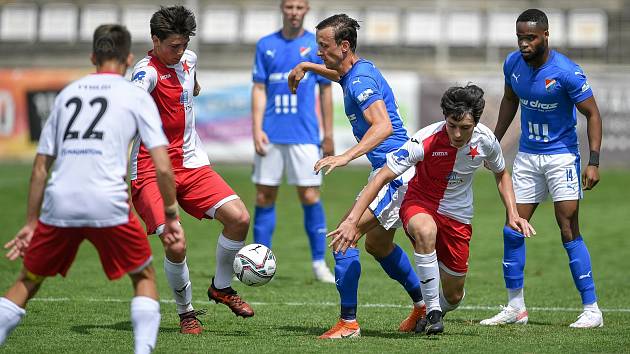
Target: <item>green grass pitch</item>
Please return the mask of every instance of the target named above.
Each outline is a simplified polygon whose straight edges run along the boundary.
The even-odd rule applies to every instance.
[[[539,234],[528,241],[525,294],[530,316],[529,325],[488,328],[476,324],[482,319],[494,314],[506,300],[501,271],[503,210],[491,174],[480,171],[475,182],[475,218],[466,296],[461,308],[447,315],[444,334],[436,337],[397,333],[397,325],[409,313],[410,301],[402,288],[387,276],[366,252],[361,253],[363,271],[360,284],[358,317],[363,335],[358,340],[324,341],[315,338],[335,323],[338,313],[338,296],[334,285],[313,282],[309,252],[302,224],[302,212],[293,187],[281,186],[277,207],[278,219],[273,247],[278,261],[278,270],[273,282],[260,288],[249,288],[237,282],[234,286],[255,309],[255,317],[245,320],[234,316],[224,305],[209,304],[205,293],[214,268],[214,253],[219,226],[216,222],[198,221],[185,215],[183,221],[188,241],[188,256],[196,309],[207,308],[209,313],[201,318],[206,329],[200,336],[183,336],[178,333],[178,320],[162,268],[163,253],[159,240],[151,236],[159,285],[162,319],[156,353],[263,353],[290,352],[311,353],[351,351],[357,353],[396,352],[628,352],[630,346],[630,282],[628,261],[630,240],[627,236],[630,213],[630,193],[627,188],[630,177],[629,171],[603,171],[601,182],[594,191],[586,192],[580,211],[581,228],[591,254],[600,307],[604,310],[605,327],[597,330],[579,330],[567,328],[580,312],[581,304],[570,275],[567,257],[560,241],[551,203],[541,204],[532,222]],[[46,281],[36,298],[28,306],[27,315],[0,352],[118,353],[132,351],[132,331],[129,319],[130,282],[127,278],[109,283],[102,272],[95,250],[85,242],[67,279],[57,277]],[[4,163],[0,167],[0,243],[8,241],[23,224],[30,164]],[[322,194],[330,229],[336,224],[366,180],[368,172],[365,168],[336,169],[326,180]],[[252,210],[255,190],[249,181],[251,167],[219,165],[215,167],[229,182]],[[14,279],[21,265],[2,258],[0,262],[0,291],[4,292]],[[411,255],[410,243],[400,230],[395,239]],[[326,258],[333,267],[331,254]]]

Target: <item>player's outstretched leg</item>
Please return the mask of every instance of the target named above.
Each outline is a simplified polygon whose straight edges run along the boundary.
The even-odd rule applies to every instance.
[[[3,297],[0,297],[0,346],[2,346],[6,339],[19,324],[26,313],[25,308],[29,299],[35,296],[45,277],[36,275],[23,268],[18,280],[7,291]]]
[[[326,283],[335,283],[335,278],[325,262],[326,240],[326,234],[327,232],[325,214],[321,201],[318,201],[312,204],[302,204],[304,215],[304,227],[308,236],[312,258],[312,267],[316,280]]]
[[[598,308],[596,295],[589,252],[581,236],[579,236],[572,241],[563,244],[569,258],[569,264],[574,281],[576,287],[580,293],[584,307],[583,311],[575,322],[569,326],[573,328],[594,328],[603,327],[603,318],[601,310]]]
[[[6,298],[4,297],[0,297],[0,347],[4,343],[6,339],[10,334],[19,324],[24,316],[26,312],[25,310]]]
[[[341,309],[340,319],[334,326],[319,337],[321,339],[338,339],[360,337],[360,328],[356,318],[356,314],[358,299],[358,285],[361,272],[361,267],[359,259],[359,250],[355,248],[349,248],[344,255],[340,252],[334,254],[336,264],[335,269],[336,286],[340,295]]]
[[[416,326],[417,322],[426,317],[426,307],[423,300],[419,280],[415,271],[412,266],[408,257],[401,247],[395,244],[388,244],[388,248],[393,246],[392,251],[384,257],[378,258],[378,250],[371,249],[374,245],[372,241],[373,237],[368,237],[372,234],[368,233],[366,240],[366,250],[373,255],[390,278],[395,280],[406,290],[413,302],[413,307],[411,313],[400,324],[398,330],[402,332],[413,332]]]
[[[525,240],[524,236],[516,231],[505,225],[503,230],[504,242],[503,273],[506,286],[508,293],[508,306],[502,306],[500,312],[494,316],[483,320],[479,323],[483,325],[525,324],[528,322],[528,313],[525,306],[523,294],[524,272],[526,251]]]

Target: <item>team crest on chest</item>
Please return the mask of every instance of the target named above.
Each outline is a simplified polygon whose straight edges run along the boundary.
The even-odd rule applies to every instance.
[[[300,55],[301,57],[305,57],[307,55],[311,52],[311,48],[310,46],[308,47],[300,47],[300,51],[299,49]]]
[[[190,71],[190,67],[188,65],[186,60],[184,60],[182,64],[183,71],[187,73],[188,74],[190,74],[189,69]]]
[[[477,147],[478,146],[470,146],[470,150],[468,154],[466,155],[471,157],[471,160],[474,160],[475,157],[479,155],[479,153]]]
[[[547,92],[551,92],[555,87],[557,82],[556,80],[551,78],[552,79],[547,78],[546,80],[545,78],[545,88]]]

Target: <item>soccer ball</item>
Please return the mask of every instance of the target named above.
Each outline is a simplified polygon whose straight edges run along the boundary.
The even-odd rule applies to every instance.
[[[270,249],[263,245],[259,244],[250,244],[239,250],[235,257],[233,264],[233,269],[236,276],[241,282],[249,286],[261,286],[269,282],[274,276],[276,269],[276,260],[274,255]]]

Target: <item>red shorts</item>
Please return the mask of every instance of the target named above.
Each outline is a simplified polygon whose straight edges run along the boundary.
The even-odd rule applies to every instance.
[[[128,273],[138,269],[150,262],[152,257],[150,245],[140,223],[133,213],[129,213],[129,220],[127,224],[104,228],[82,227],[65,228],[48,225],[38,222],[32,239],[24,257],[24,267],[33,274],[43,276],[53,276],[60,274],[65,277],[75,258],[81,242],[86,239],[92,243],[98,251],[100,260],[107,277],[111,280],[119,278]]]
[[[179,204],[184,211],[198,219],[213,217],[216,210],[226,202],[238,198],[238,197],[228,184],[209,165],[193,169],[179,168],[174,168],[177,198]],[[133,206],[145,223],[148,234],[153,234],[159,226],[165,223],[163,204],[155,173],[146,176],[138,175],[138,179],[131,181],[131,193]]]
[[[400,210],[400,216],[403,222],[403,226],[406,233],[409,220],[416,214],[428,214],[432,217],[437,226],[436,247],[437,258],[442,268],[446,267],[445,271],[451,275],[462,276],[466,274],[468,269],[469,249],[469,245],[472,233],[472,228],[470,224],[465,224],[426,208],[411,201],[404,201]]]

